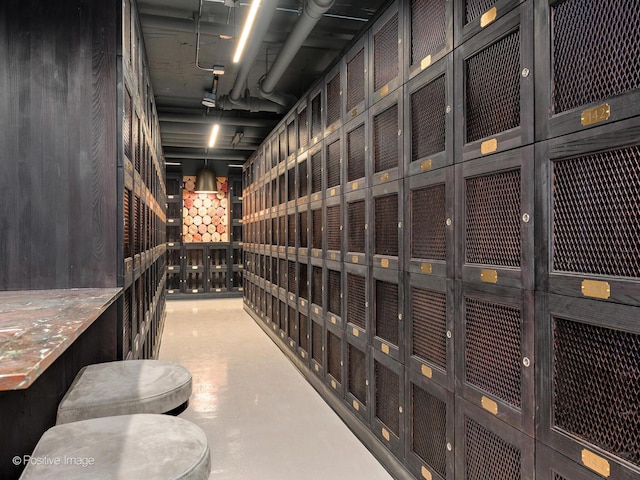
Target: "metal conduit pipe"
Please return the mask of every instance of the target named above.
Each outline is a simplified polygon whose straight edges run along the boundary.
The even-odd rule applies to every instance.
[[[305,0],[304,6],[299,19],[268,73],[260,82],[259,87],[259,91],[262,96],[266,98],[271,98],[275,92],[275,88],[277,84],[306,39],[317,23],[322,17],[333,5],[335,0]]]
[[[253,112],[268,112],[281,114],[287,111],[284,106],[269,100],[262,98],[249,96],[248,91],[245,96],[234,100],[230,95],[223,95],[218,98],[217,107],[223,110],[243,110]]]
[[[159,113],[159,122],[164,123],[170,122],[175,123],[210,124],[216,123],[223,125],[246,126],[264,128],[268,128],[271,126],[270,122],[262,119],[225,116],[208,116],[188,114],[179,114]],[[277,123],[277,120],[273,120],[273,124]]]

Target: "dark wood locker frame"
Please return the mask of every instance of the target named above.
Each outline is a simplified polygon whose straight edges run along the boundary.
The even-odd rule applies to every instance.
[[[286,217],[287,230],[286,234],[287,242],[287,246],[286,251],[289,256],[296,256],[298,253],[298,244],[297,229],[299,228],[298,223],[298,212],[297,208],[294,203],[293,205],[288,207]],[[290,234],[289,229],[290,227],[289,222],[289,218],[290,214],[294,216],[295,229],[294,230],[294,245],[290,245],[290,240],[289,236]]]
[[[325,135],[325,130],[324,126],[326,122],[326,118],[325,103],[326,101],[324,93],[324,85],[321,83],[315,86],[308,94],[309,116],[309,140],[308,149],[310,149],[322,141]],[[320,103],[321,112],[320,117],[320,131],[314,136],[313,127],[313,101],[317,96],[321,94]]]
[[[371,358],[371,347],[367,345],[366,340],[354,337],[347,332],[345,336],[345,341],[346,349],[344,354],[345,362],[344,400],[348,408],[352,412],[363,422],[367,425],[371,424],[370,408],[371,402]],[[351,345],[360,350],[365,356],[365,374],[366,396],[366,405],[363,405],[361,401],[356,398],[349,390],[349,373],[348,348]]]
[[[329,270],[339,272],[340,276],[341,290],[340,294],[341,312],[338,313],[329,311],[329,290],[328,288],[324,288],[326,299],[326,303],[327,307],[324,312],[325,323],[328,325],[332,325],[343,330],[344,328],[345,297],[344,293],[345,279],[343,264],[339,261],[325,260],[325,266],[324,281],[328,283],[325,284],[328,287],[329,274]]]
[[[315,258],[311,258],[309,273],[310,285],[310,306],[309,304],[310,317],[318,320],[319,321],[324,321],[324,316],[326,301],[326,293],[324,287],[325,281],[325,276],[324,259],[320,258]],[[321,268],[322,274],[322,281],[321,286],[322,295],[321,304],[316,303],[316,300],[313,296],[313,267]]]
[[[369,194],[369,188],[347,193],[344,197],[343,226],[344,224],[343,246],[344,256],[343,260],[345,264],[364,265],[369,265],[370,252],[369,251],[369,239],[367,234],[370,230],[368,220],[371,214],[370,209],[372,203]],[[348,207],[350,203],[358,202],[363,200],[365,207],[365,252],[351,252],[349,249],[350,227],[348,219]]]
[[[299,314],[297,306],[297,298],[292,298],[294,299],[289,298],[287,304],[287,327],[284,339],[283,339],[289,348],[295,352],[299,351],[298,350],[299,340]],[[293,322],[296,334],[296,338],[292,338],[290,334],[291,324]],[[292,308],[295,313],[293,320],[290,314]],[[296,270],[297,272],[297,265]]]
[[[309,253],[311,257],[316,258],[324,259],[326,249],[325,240],[325,226],[326,222],[324,200],[310,202],[308,211],[309,239]],[[322,248],[313,248],[313,232],[314,224],[312,211],[320,210],[322,218]]]
[[[457,282],[456,288],[455,313],[455,375],[456,395],[464,398],[466,402],[482,409],[502,423],[506,423],[528,435],[533,437],[536,423],[535,383],[534,370],[536,353],[535,348],[534,295],[532,291],[488,285]],[[521,407],[519,409],[494,395],[466,382],[466,361],[465,357],[466,325],[464,299],[468,295],[494,304],[503,305],[520,309],[522,321],[520,335],[521,342],[519,366],[521,379],[520,390]]]
[[[302,182],[305,182],[307,187],[307,195],[303,196],[298,196],[296,203],[299,206],[309,203],[311,190],[309,168],[310,170],[310,158],[309,153],[306,151],[297,157],[296,166],[296,177],[297,181],[298,193],[299,194],[301,190],[301,186]],[[307,175],[303,180],[300,176],[300,165],[306,161],[307,171]]]
[[[324,74],[324,77],[321,81],[323,89],[323,93],[324,109],[325,113],[324,118],[324,128],[325,136],[328,136],[337,131],[340,130],[344,122],[343,119],[343,113],[345,109],[345,95],[343,94],[346,90],[346,77],[345,72],[342,67],[342,62],[338,62],[334,67]],[[328,120],[327,116],[328,108],[328,85],[337,75],[340,75],[340,99],[339,118],[331,124],[327,125]]]
[[[322,139],[307,151],[308,159],[309,193],[309,202],[312,203],[324,199],[326,188],[326,154],[324,146],[324,139]],[[312,157],[319,152],[321,156],[321,184],[320,191],[313,193],[313,178]]]
[[[287,254],[287,297],[289,302],[293,302],[297,305],[298,301],[299,289],[299,281],[298,274],[299,276],[298,259],[295,254]],[[295,292],[289,291],[289,266],[289,262],[293,262],[295,266],[295,273],[294,286]]]
[[[182,281],[183,263],[185,260],[182,253],[182,247],[178,244],[173,243],[171,246],[167,245],[167,259],[168,257],[168,251],[178,251],[179,263],[177,266],[173,265],[168,265],[167,261],[166,273],[167,277],[170,275],[178,275],[179,283],[180,285],[178,289],[166,289],[167,296],[170,296],[176,294],[182,293]]]
[[[288,261],[288,257],[286,253],[280,252],[275,256],[278,260],[278,274],[277,276],[278,282],[275,286],[277,286],[278,296],[281,300],[286,302],[288,298],[288,293],[287,289],[288,285],[288,272],[285,268],[285,272],[280,271],[281,262],[284,261],[286,266]],[[284,274],[284,283],[285,287],[280,286],[280,279]]]
[[[309,225],[311,224],[311,211],[309,207],[309,203],[300,203],[297,207],[297,219],[296,221],[298,230],[297,243],[299,247],[297,252],[299,258],[305,257],[309,257],[311,250],[311,242],[310,229]],[[306,213],[307,217],[307,227],[305,233],[300,230],[301,229],[300,214]],[[307,240],[307,247],[301,247],[300,236],[306,236]]]
[[[534,252],[534,198],[535,194],[534,173],[534,148],[532,145],[504,152],[456,165],[456,186],[455,190],[456,200],[457,233],[456,272],[456,277],[466,282],[494,283],[498,286],[503,286],[533,290],[535,277],[534,266],[535,261]],[[466,202],[465,195],[467,178],[479,177],[520,168],[520,251],[520,268],[494,265],[470,264],[466,263],[465,231],[466,213]],[[495,278],[483,277],[488,268],[490,274],[495,272]]]
[[[187,294],[197,294],[206,292],[206,283],[207,278],[206,273],[206,266],[205,261],[207,254],[207,245],[203,243],[188,243],[184,245],[184,280],[184,287],[183,292]],[[202,274],[202,288],[198,289],[192,289],[188,288],[187,281],[186,279],[188,274],[193,272]],[[191,250],[202,250],[202,263],[197,265],[189,264],[188,261],[188,252]]]
[[[325,349],[326,363],[325,382],[331,389],[338,398],[343,399],[345,391],[345,350],[346,342],[343,329],[339,326],[334,325],[329,322],[325,321]],[[342,381],[338,381],[329,371],[329,333],[335,335],[340,341],[341,348],[340,369],[340,373],[342,377]]]
[[[522,3],[530,0],[496,0],[493,6],[482,15],[468,24],[465,24],[465,6],[466,0],[454,0],[454,33],[455,43],[454,47],[457,48],[479,33],[492,28],[495,23]]]
[[[404,206],[403,185],[402,181],[393,181],[373,187],[369,199],[370,204],[368,225],[370,225],[368,239],[370,265],[387,269],[398,270],[402,265],[401,261],[404,257]],[[375,254],[375,227],[376,223],[375,212],[375,198],[396,194],[398,205],[398,257]]]
[[[403,277],[403,272],[396,270],[392,270],[373,267],[371,270],[369,295],[371,308],[370,309],[370,325],[368,335],[370,339],[370,343],[374,350],[399,363],[404,364],[405,360],[406,340],[406,331],[407,317],[404,306],[405,302],[405,295]],[[376,294],[376,281],[381,281],[387,283],[396,284],[398,288],[398,310],[397,314],[398,326],[398,345],[394,345],[388,341],[381,338],[376,335],[376,316],[378,301]]]
[[[344,107],[343,118],[343,122],[345,125],[366,111],[369,105],[369,94],[370,90],[369,83],[369,41],[368,34],[365,34],[352,45],[347,53],[342,57],[343,68],[345,80],[343,94],[344,99],[343,102]],[[364,93],[364,100],[360,101],[351,109],[348,108],[348,90],[347,86],[348,76],[348,63],[356,57],[361,50],[365,53],[363,63],[364,71],[362,72]]]
[[[536,478],[539,480],[555,480],[557,474],[566,480],[602,480],[603,477],[597,474],[585,467],[572,461],[539,441],[536,441]],[[637,477],[636,475],[626,476],[615,477],[621,480],[630,480]]]
[[[365,278],[365,297],[364,301],[365,307],[365,330],[349,321],[348,314],[348,306],[349,295],[348,288],[342,288],[345,293],[343,300],[344,320],[344,327],[347,333],[347,338],[352,338],[367,345],[371,345],[372,339],[371,334],[372,330],[371,285],[371,268],[365,265],[342,264],[345,271],[344,280],[346,286],[348,281],[347,276],[350,274],[359,276]]]
[[[338,262],[343,261],[344,256],[343,253],[345,249],[344,238],[344,226],[345,222],[344,201],[343,195],[336,195],[338,196],[325,198],[323,210],[323,227],[324,225],[323,234],[323,242],[325,255],[325,259]],[[328,239],[329,239],[328,224],[328,207],[339,207],[341,217],[340,232],[341,246],[340,250],[329,250]]]
[[[360,115],[346,123],[343,128],[343,160],[344,158],[343,179],[344,191],[345,195],[361,189],[365,189],[369,187],[369,180],[371,173],[371,152],[369,134],[369,118],[368,114]],[[363,125],[365,138],[364,142],[365,154],[365,176],[354,180],[349,181],[348,173],[349,163],[349,158],[348,141],[350,133]]]
[[[300,283],[305,282],[307,286],[308,298],[306,299],[300,296],[299,295],[297,299],[298,305],[300,312],[304,312],[305,315],[309,316],[310,301],[311,295],[311,284],[309,279],[311,274],[311,264],[308,257],[304,257],[298,256],[298,267],[297,269],[299,277],[298,278],[298,291],[300,291]],[[300,265],[303,264],[307,266],[307,274],[306,278],[301,276],[300,269]]]
[[[286,208],[293,208],[297,203],[297,158],[292,156],[287,160],[286,167],[286,173],[285,177],[287,186],[287,197],[285,201]],[[294,182],[296,190],[294,193],[294,197],[293,200],[289,200],[289,179],[290,175],[293,175]]]
[[[473,40],[463,44],[454,51],[455,145],[455,162],[460,163],[471,159],[520,147],[533,143],[534,139],[534,83],[533,8],[532,2],[526,0],[517,8],[513,9],[497,20],[491,27],[479,33]],[[520,126],[471,142],[466,141],[466,87],[465,60],[473,56],[518,29],[520,30]],[[514,0],[505,0],[506,3]]]
[[[287,163],[293,159],[297,156],[298,129],[297,120],[297,112],[295,109],[289,113],[284,123],[285,129],[286,140],[287,148],[286,153]],[[289,135],[289,128],[292,123],[295,135],[295,141],[292,147]]]
[[[396,181],[404,177],[404,142],[403,138],[404,126],[404,87],[400,86],[393,92],[389,94],[382,100],[371,107],[368,111],[368,148],[369,154],[367,159],[369,168],[367,182],[372,188],[379,185]],[[375,117],[383,113],[394,106],[397,106],[397,122],[398,126],[397,145],[397,165],[392,168],[375,173]]]
[[[310,114],[311,106],[309,101],[311,97],[309,95],[300,100],[298,104],[295,108],[296,114],[297,130],[296,143],[298,148],[297,151],[298,155],[300,155],[307,151],[312,145],[311,133],[310,129],[311,125],[311,118]],[[305,146],[300,145],[300,137],[301,125],[300,120],[303,112],[307,119],[307,138],[308,140]]]
[[[309,331],[310,335],[310,344],[309,360],[310,370],[324,382],[325,377],[326,355],[326,327],[323,319],[317,319],[310,315],[311,327]],[[317,324],[323,338],[321,342],[322,348],[322,364],[319,364],[313,357],[313,323]]]
[[[343,132],[343,128],[339,128],[326,136],[324,140],[324,153],[323,160],[324,170],[323,174],[325,182],[324,185],[325,189],[324,198],[330,198],[342,194],[345,176],[344,173],[344,156],[345,148]],[[339,185],[331,187],[328,184],[328,172],[329,168],[328,151],[329,146],[336,142],[340,142],[339,146],[340,148],[340,159],[339,170],[340,180]]]

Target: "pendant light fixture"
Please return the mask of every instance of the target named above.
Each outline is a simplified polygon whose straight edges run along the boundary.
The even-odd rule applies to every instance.
[[[202,169],[198,171],[196,179],[195,188],[195,193],[217,193],[217,180],[215,172],[209,168],[205,165]]]

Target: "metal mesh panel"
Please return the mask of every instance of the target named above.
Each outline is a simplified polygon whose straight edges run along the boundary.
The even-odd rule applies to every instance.
[[[283,301],[279,301],[279,321],[278,325],[280,329],[285,330],[286,328],[286,324],[287,306]]]
[[[278,279],[278,284],[280,288],[287,289],[287,261],[283,259],[279,259],[278,264],[279,262]]]
[[[308,276],[308,268],[306,263],[299,263],[299,297],[307,300],[309,299]]]
[[[553,480],[570,480],[565,477],[557,473],[553,472],[554,473]]]
[[[375,317],[375,335],[395,345],[399,345],[398,293],[398,285],[378,280],[375,281],[376,294]]]
[[[466,83],[466,110],[467,142],[471,142],[520,126],[520,32],[517,30],[479,52],[465,61]]]
[[[365,252],[365,244],[366,232],[365,228],[366,222],[366,213],[365,200],[347,203],[348,229],[349,238],[348,239],[348,251],[363,253]]]
[[[397,167],[398,165],[398,107],[395,103],[393,106],[381,113],[375,116],[373,122],[374,146],[374,167],[376,173],[382,171]]]
[[[347,289],[348,293],[347,310],[347,315],[348,321],[364,330],[366,329],[366,279],[358,275],[347,273]]]
[[[276,257],[272,257],[271,260],[271,280],[270,280],[273,284],[277,284],[278,282],[278,258]],[[282,274],[284,275],[284,271]]]
[[[277,166],[279,159],[279,145],[278,138],[274,138],[271,142],[271,162],[272,168]]]
[[[465,24],[471,23],[474,20],[482,15],[495,5],[495,0],[466,0],[465,5]]]
[[[298,234],[299,244],[300,248],[308,248],[308,212],[304,211],[299,213],[299,225]]]
[[[327,146],[327,188],[339,186],[341,182],[341,152],[340,141],[339,139]]]
[[[466,473],[465,480],[515,480],[521,478],[521,454],[520,450],[467,416],[465,422],[465,465]]]
[[[342,244],[342,233],[341,229],[342,217],[342,210],[341,205],[336,205],[327,207],[327,246],[328,250],[341,250]]]
[[[323,345],[322,330],[323,327],[319,324],[312,321],[312,357],[314,360],[322,365],[323,364],[322,345]]]
[[[288,214],[288,247],[296,247],[296,214]]]
[[[342,315],[341,311],[342,301],[341,275],[341,271],[328,270],[328,311],[338,316]]]
[[[348,390],[358,401],[364,405],[367,403],[366,394],[366,353],[351,344],[348,344]]]
[[[297,313],[294,307],[288,306],[288,337],[293,340],[297,343],[298,341],[298,331],[296,319],[297,319]]]
[[[411,431],[412,451],[441,476],[446,479],[446,455],[447,431],[446,404],[412,383],[412,396]]]
[[[446,370],[447,351],[446,294],[413,287],[411,291],[411,307],[413,323],[412,334],[412,354],[430,362]]]
[[[141,155],[142,145],[142,141],[141,124],[139,116],[135,113],[133,127],[134,137],[132,147],[134,155],[134,167],[137,172],[140,172]]]
[[[271,320],[275,323],[277,323],[278,322],[279,314],[278,312],[279,304],[278,298],[275,296],[271,296],[272,314]]]
[[[140,207],[140,200],[138,196],[134,194],[133,213],[133,237],[134,255],[141,252],[141,245],[140,232],[141,228]]]
[[[375,389],[376,407],[375,416],[392,432],[399,437],[399,418],[400,380],[398,375],[390,369],[377,361],[376,360],[374,369],[375,373]]]
[[[513,307],[491,303],[472,298],[465,298],[466,320],[465,358],[466,370],[466,381],[470,384],[475,386],[518,408],[521,406],[521,340],[522,320],[521,311]]]
[[[326,125],[329,126],[339,120],[341,116],[341,77],[339,72],[336,76],[327,83],[327,116]]]
[[[328,330],[327,333],[327,371],[337,382],[342,383],[342,343],[340,338]]]
[[[375,254],[397,256],[398,254],[398,201],[397,194],[375,198]]]
[[[520,170],[512,170],[494,174],[466,179],[466,221],[465,258],[467,263],[496,265],[516,267],[520,265],[521,248],[520,227]]]
[[[298,198],[304,197],[308,195],[308,168],[307,161],[305,160],[298,164]]]
[[[640,213],[640,146],[593,154],[553,163],[553,270],[628,277],[640,277],[640,225],[637,218]]]
[[[299,317],[299,344],[300,348],[306,352],[310,351],[309,350],[309,328],[308,317],[300,312]]]
[[[288,261],[288,291],[295,294],[296,292],[296,263],[292,261]]]
[[[365,53],[363,47],[347,64],[347,110],[351,111],[356,106],[365,99]]]
[[[132,346],[132,321],[131,298],[131,288],[128,288],[125,292],[124,296],[123,309],[123,347],[124,357],[131,350]]]
[[[374,35],[374,91],[377,91],[383,87],[398,76],[399,72],[398,43],[398,16],[397,13]]]
[[[287,199],[286,190],[287,185],[285,179],[285,174],[283,173],[279,178],[279,200],[281,204],[286,203]]]
[[[318,93],[312,100],[311,107],[311,134],[312,138],[319,136],[322,132],[322,94]]]
[[[442,75],[411,94],[412,162],[445,150],[446,106],[446,77]]]
[[[561,2],[552,8],[553,56],[553,112],[558,113],[576,108],[589,103],[596,102],[636,89],[640,88],[640,6],[637,1],[623,0],[614,0],[606,2],[595,0],[570,0]]]
[[[446,0],[412,0],[411,5],[411,65],[415,65],[423,59],[434,52],[446,42]]]
[[[286,245],[286,241],[287,239],[286,235],[287,217],[283,215],[279,217],[279,228],[278,245],[282,246]]]
[[[322,292],[322,267],[314,266],[312,268],[312,302],[317,305],[323,307]]]
[[[132,135],[132,99],[130,94],[127,88],[125,88],[124,97],[124,110],[122,130],[123,134],[123,143],[124,153],[127,158],[131,161]]]
[[[131,190],[124,188],[123,205],[123,235],[124,257],[126,258],[131,257],[131,231],[130,220],[131,212],[130,208],[131,194]]]
[[[270,207],[273,205],[272,204],[271,183],[267,183],[264,188],[264,203],[266,208]]]
[[[640,417],[637,412],[640,401],[640,335],[558,318],[553,318],[553,419],[556,427],[605,450],[636,465],[640,465]]]
[[[288,142],[287,147],[287,155],[290,155],[296,152],[296,124],[294,120],[287,125],[287,138]]]
[[[445,184],[439,184],[411,191],[411,254],[412,258],[440,260],[446,260],[447,249],[446,230],[446,211]]]
[[[312,188],[311,193],[316,193],[322,191],[322,153],[323,152],[319,151],[311,156],[311,169],[312,167],[311,176],[311,186]]]
[[[276,206],[279,205],[279,195],[278,184],[277,186],[278,180],[274,178],[271,184],[272,194],[272,206]]]
[[[275,245],[279,242],[277,237],[278,233],[278,219],[276,218],[272,218],[271,221],[271,245]]]
[[[297,198],[296,193],[296,184],[295,169],[289,169],[287,176],[287,181],[288,185],[287,194],[288,194],[287,199],[289,201],[295,200]]]
[[[365,177],[365,162],[366,158],[365,153],[365,127],[364,124],[347,133],[347,181],[350,182]]]
[[[298,142],[299,148],[304,148],[308,146],[309,140],[309,121],[307,113],[307,108],[305,108],[299,113],[298,120]]]
[[[312,210],[312,244],[312,248],[317,249],[322,249],[322,212],[319,208],[315,210]]]
[[[287,152],[287,140],[286,131],[284,130],[279,133],[278,137],[279,141],[279,160],[282,161],[286,160]]]

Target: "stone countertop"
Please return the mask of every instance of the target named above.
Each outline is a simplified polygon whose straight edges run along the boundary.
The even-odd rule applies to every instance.
[[[115,302],[122,288],[84,288],[78,289],[36,290],[26,291],[0,291],[0,391],[26,389],[111,305]]]

